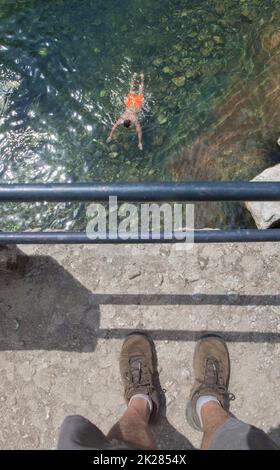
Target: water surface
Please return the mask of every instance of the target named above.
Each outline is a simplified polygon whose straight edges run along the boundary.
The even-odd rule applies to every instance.
[[[217,104],[228,98],[237,78],[248,85],[266,68],[266,59],[261,52],[263,31],[277,32],[277,12],[280,5],[280,0],[221,1],[147,0],[86,0],[40,0],[0,1],[0,183],[26,182],[155,181],[206,179],[248,179],[278,159],[277,153],[267,152],[260,159],[240,160],[231,172],[232,160],[221,160],[215,168],[216,154],[212,151],[211,161],[199,160],[200,152],[195,153],[190,157],[186,149],[195,147],[197,140],[215,127],[217,120]],[[38,204],[1,206],[2,230],[45,228],[60,229],[84,229],[86,221],[84,204]],[[111,145],[105,144],[111,125],[122,111],[122,101],[128,90],[130,75],[135,71],[146,75],[145,108],[140,116],[143,128],[143,151],[138,150],[136,134],[132,130],[120,129]],[[252,223],[238,205],[221,205],[216,214],[215,225],[233,227]],[[197,226],[206,226],[211,222],[208,209],[197,213]],[[267,131],[263,121],[264,133],[253,137],[252,146],[257,148],[262,140],[267,143]],[[252,103],[245,100],[244,109],[250,111]],[[226,145],[231,150],[230,138]]]

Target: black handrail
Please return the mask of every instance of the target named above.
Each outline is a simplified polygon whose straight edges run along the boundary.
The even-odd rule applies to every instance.
[[[75,183],[63,184],[59,183],[47,184],[0,184],[0,202],[33,202],[46,201],[50,202],[91,201],[108,201],[110,196],[117,196],[119,202],[127,201],[142,202],[167,201],[171,202],[178,201],[182,202],[201,201],[280,201],[280,182],[210,181],[197,181],[197,182],[169,183],[150,182],[146,183]],[[176,233],[160,233],[156,239],[147,233],[143,238],[137,234],[130,234],[130,238],[124,239],[119,235],[112,240],[106,233],[95,240],[89,238],[86,232],[7,232],[0,232],[0,244],[62,244],[95,243],[99,244],[120,243],[178,243],[182,242],[209,243],[215,242],[219,243],[226,242],[263,242],[280,241],[280,228],[262,230],[254,229],[224,230],[197,230],[186,232],[186,236],[180,239]]]
[[[136,234],[130,234],[131,238],[125,239],[119,236],[111,240],[106,234],[94,240],[88,237],[87,232],[65,232],[61,231],[45,232],[0,232],[0,244],[92,244],[134,244],[179,243],[208,243],[241,242],[267,242],[280,241],[280,229],[268,229],[264,230],[252,229],[226,230],[201,230],[192,231],[183,239],[176,238],[176,233],[171,233],[167,236],[163,232],[156,238],[142,238]]]
[[[280,182],[256,182],[234,181],[195,181],[197,182],[167,183],[154,182],[140,183],[75,183],[63,184],[59,183],[47,184],[0,184],[0,202],[20,202],[43,201],[55,202],[76,201],[103,201],[108,200],[109,196],[117,196],[119,201],[238,201],[280,201]]]

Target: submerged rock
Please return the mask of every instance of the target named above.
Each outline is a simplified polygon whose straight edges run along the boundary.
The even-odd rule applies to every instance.
[[[160,114],[157,119],[160,124],[164,124],[166,123],[168,119],[167,116],[166,116],[162,114]]]
[[[111,158],[117,158],[119,154],[117,153],[119,152],[113,151],[115,152],[110,152],[109,155]]]
[[[2,118],[8,107],[9,102],[9,98],[13,91],[19,87],[20,83],[19,81],[13,80],[6,80],[2,81],[0,78],[0,118]]]
[[[155,58],[152,63],[154,64],[152,65],[159,66],[162,64],[163,60],[162,58]]]
[[[38,55],[42,57],[46,57],[48,54],[48,49],[45,47],[43,47],[38,50]]]
[[[242,74],[233,77],[231,87],[226,94],[216,102],[212,110],[212,125],[192,142],[184,148],[180,155],[175,157],[169,166],[169,174],[174,181],[217,180],[250,180],[254,175],[280,160],[280,153],[275,142],[279,136],[280,122],[280,84],[279,80],[280,68],[279,56],[280,52],[280,35],[278,23],[263,30],[261,36],[252,42],[250,53],[254,59],[254,76],[246,80]],[[215,227],[229,224],[224,209],[221,216],[221,203],[196,203],[195,219],[200,227],[210,226]],[[249,215],[239,203],[227,203],[227,212],[233,223],[238,223],[241,212],[245,218]],[[191,125],[191,115],[188,121],[185,126]]]
[[[259,229],[265,229],[271,227],[280,226],[280,201],[249,201],[244,203],[250,212],[256,224]],[[260,174],[251,180],[253,181],[265,181],[269,182],[276,181],[280,182],[280,163],[274,166],[267,169]]]
[[[163,72],[167,74],[173,74],[174,73],[172,69],[168,66],[166,66],[163,68]]]
[[[179,77],[174,77],[172,80],[172,81],[177,87],[181,87],[184,86],[186,78],[184,77],[186,76],[177,76]]]

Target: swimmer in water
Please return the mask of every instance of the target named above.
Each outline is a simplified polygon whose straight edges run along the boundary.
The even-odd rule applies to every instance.
[[[143,106],[144,100],[144,93],[143,95],[144,87],[144,74],[142,73],[140,74],[141,80],[138,94],[134,94],[134,87],[135,83],[136,73],[133,73],[130,84],[130,90],[128,95],[124,100],[125,111],[115,123],[112,128],[111,132],[107,140],[108,144],[112,139],[113,133],[119,125],[124,125],[124,127],[129,128],[133,123],[135,126],[137,131],[138,137],[138,148],[143,151],[142,138],[142,130],[137,115]]]

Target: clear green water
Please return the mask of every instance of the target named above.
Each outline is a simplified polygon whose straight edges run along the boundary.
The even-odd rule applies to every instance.
[[[249,52],[263,28],[271,22],[280,4],[279,0],[222,1],[152,0],[78,0],[40,0],[0,1],[0,183],[27,182],[154,181],[166,181],[172,178],[172,164],[183,149],[215,123],[214,103],[227,93],[236,74],[249,81],[262,67]],[[80,229],[85,227],[85,206],[81,204],[53,204],[11,205],[0,208],[2,230],[41,228],[55,228]],[[122,129],[118,132],[112,145],[106,145],[106,139],[112,123],[122,110],[122,101],[127,92],[130,76],[133,71],[146,73],[146,103],[142,118],[144,152],[138,151],[136,133]],[[236,225],[236,210],[224,206],[221,210],[221,224]],[[255,174],[256,168],[253,161],[245,177]],[[207,169],[203,168],[197,179],[207,179]],[[241,213],[239,223],[241,227],[245,220]],[[198,225],[204,224],[203,215]],[[181,179],[189,179],[185,173]]]

